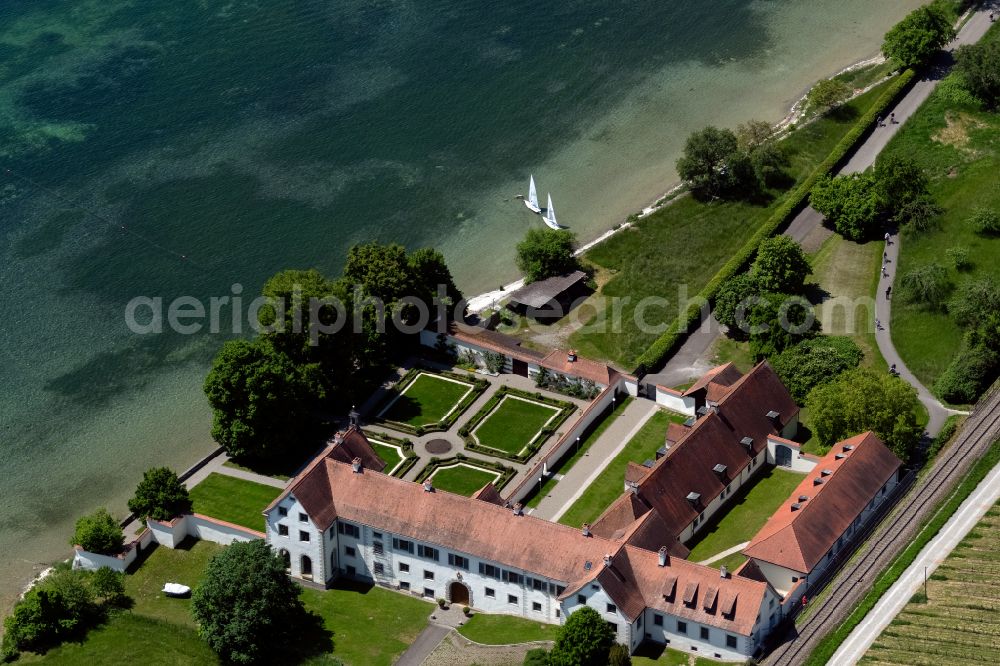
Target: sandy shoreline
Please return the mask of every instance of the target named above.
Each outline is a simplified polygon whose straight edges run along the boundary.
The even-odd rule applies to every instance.
[[[478,313],[495,306],[510,293],[524,286],[524,277],[503,285],[500,289],[482,293],[467,299],[467,308],[470,313]],[[798,123],[803,119],[805,103],[809,91],[816,82],[814,82],[793,104],[783,119],[773,125],[776,137],[781,138],[788,132],[790,127]],[[683,182],[675,182],[667,191],[652,199],[646,199],[650,202],[635,214],[636,219],[642,219],[670,203],[675,195],[684,188]],[[632,223],[626,220],[618,224],[582,245],[574,252],[574,256],[581,256],[589,250],[619,232],[631,227]],[[838,71],[825,78],[830,78],[859,69],[885,62],[884,56],[880,55],[861,60]],[[863,94],[883,81],[878,81],[862,89],[857,89],[850,99]],[[813,122],[814,117],[807,122]]]

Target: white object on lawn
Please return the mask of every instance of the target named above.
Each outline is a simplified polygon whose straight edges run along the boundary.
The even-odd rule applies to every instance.
[[[188,595],[191,591],[191,587],[176,583],[166,583],[163,587],[162,592],[169,596],[179,597]]]

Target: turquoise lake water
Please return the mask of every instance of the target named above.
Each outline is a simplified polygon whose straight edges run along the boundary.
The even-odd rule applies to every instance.
[[[261,0],[254,2],[83,0],[5,0],[0,7],[0,280],[0,492],[6,508],[0,515],[0,601],[5,602],[32,572],[66,554],[73,519],[103,503],[119,514],[143,469],[159,463],[184,468],[209,448],[209,415],[200,389],[206,367],[222,339],[219,335],[136,337],[124,326],[124,304],[134,296],[225,296],[235,282],[253,295],[268,275],[285,267],[314,267],[336,273],[350,244],[374,239],[443,249],[462,288],[471,295],[514,277],[513,245],[530,226],[542,224],[514,199],[534,172],[542,196],[551,191],[561,219],[586,241],[651,201],[673,184],[673,163],[687,133],[707,123],[730,125],[754,117],[776,121],[813,81],[877,51],[881,34],[920,0],[583,0],[550,2]]]

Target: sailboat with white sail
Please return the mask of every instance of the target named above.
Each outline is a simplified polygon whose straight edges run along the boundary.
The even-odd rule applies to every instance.
[[[544,218],[546,225],[553,229],[557,230],[563,228],[562,226],[558,224],[554,210],[551,194],[548,194],[548,200]]]
[[[540,215],[541,211],[538,201],[535,182],[532,174],[529,183],[529,192],[524,201],[526,207],[533,212]]]

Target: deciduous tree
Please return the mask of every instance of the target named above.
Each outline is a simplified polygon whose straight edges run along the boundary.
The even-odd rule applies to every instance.
[[[963,46],[956,51],[957,64],[956,69],[962,79],[964,86],[977,98],[990,108],[997,108],[1000,104],[1000,42],[993,40],[984,40],[977,44]]]
[[[770,360],[771,365],[788,390],[798,403],[803,403],[812,389],[819,385],[833,380],[842,372],[858,367],[865,354],[851,338],[840,336],[819,336],[812,339],[805,340],[785,350]]]
[[[842,81],[835,79],[824,79],[817,83],[809,92],[807,97],[807,101],[810,108],[823,112],[841,104],[851,96],[852,88]]]
[[[169,520],[178,515],[191,511],[192,504],[187,490],[174,471],[164,466],[147,470],[128,503],[129,510],[136,514],[139,518],[150,518],[163,521]]]
[[[113,554],[120,551],[124,542],[124,535],[121,527],[104,507],[77,520],[74,533],[70,545],[78,545],[88,552],[103,554]]]
[[[213,557],[206,568],[202,582],[193,592],[191,604],[192,614],[199,627],[199,634],[224,661],[238,664],[265,663],[273,658],[284,656],[300,634],[301,627],[315,625],[315,620],[306,611],[300,598],[301,588],[287,576],[282,559],[262,539],[248,542],[235,542]]]
[[[731,277],[721,285],[717,293],[713,313],[718,321],[729,328],[730,336],[738,338],[745,338],[749,331],[745,321],[738,321],[738,312],[741,304],[749,304],[749,299],[760,294],[762,290],[754,275],[748,272]]]
[[[823,177],[818,180],[811,193],[810,200],[811,205],[833,223],[838,233],[851,240],[862,240],[866,238],[876,236],[881,229],[879,217],[881,209],[879,191],[873,175],[867,172],[862,174],[853,174],[849,176]]]
[[[767,291],[796,294],[802,291],[805,279],[811,270],[810,262],[799,243],[784,235],[779,235],[764,240],[759,247],[757,256],[751,268],[754,278],[761,288]]]
[[[914,10],[885,34],[882,50],[883,54],[903,67],[913,67],[925,64],[937,52],[956,35],[949,12],[941,3],[934,3]]]
[[[904,462],[909,457],[918,441],[922,430],[917,424],[915,414],[918,407],[917,391],[900,378],[877,372],[868,368],[858,368],[843,373],[833,381],[819,385],[810,392],[806,402],[810,412],[810,424],[821,444],[828,447],[839,441],[869,430],[874,431]]]
[[[320,370],[317,364],[297,365],[285,354],[277,350],[266,337],[251,341],[239,339],[227,341],[217,355],[206,380],[204,388],[214,415],[211,435],[232,457],[253,460],[273,460],[284,454],[301,451],[312,444],[310,439],[316,428],[315,411],[325,392]]]
[[[933,307],[938,307],[942,305],[952,286],[945,267],[936,263],[931,263],[911,270],[904,274],[900,281],[900,291],[904,299],[910,302],[922,304]]]
[[[555,644],[549,656],[549,663],[553,666],[607,666],[610,649],[615,640],[613,632],[607,622],[592,608],[585,606],[571,613],[560,631]]]
[[[524,274],[527,282],[533,282],[564,274],[577,269],[578,263],[574,253],[576,238],[572,231],[562,230],[531,229],[517,246],[517,266]]]

